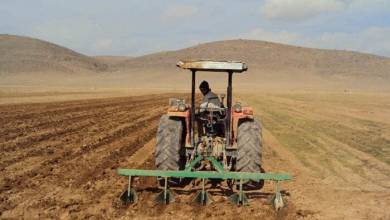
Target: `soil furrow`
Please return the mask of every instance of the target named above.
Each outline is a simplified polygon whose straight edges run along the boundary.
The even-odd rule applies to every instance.
[[[29,171],[22,176],[28,177],[22,181],[20,179],[20,175],[14,178],[10,178],[6,181],[6,185],[9,185],[10,182],[18,182],[17,187],[13,189],[24,188],[26,187],[33,177],[37,176],[41,179],[47,176],[54,176],[52,172],[54,164],[60,164],[64,165],[62,161],[69,161],[75,158],[80,157],[92,151],[96,151],[100,146],[107,146],[111,143],[120,138],[126,136],[147,124],[151,123],[152,121],[156,121],[160,117],[162,109],[156,112],[153,116],[153,114],[148,117],[144,118],[140,114],[139,118],[135,119],[134,122],[129,125],[124,126],[103,137],[100,141],[87,145],[82,146],[79,151],[73,153],[70,151],[65,151],[60,154],[45,161],[39,166]],[[0,187],[1,188],[6,189],[9,187]],[[65,145],[61,147],[66,147]]]
[[[92,117],[99,113],[103,117],[121,112],[123,113],[126,112],[128,113],[128,108],[133,108],[139,104],[130,103],[126,105],[120,105],[110,106],[110,109],[92,109],[92,112],[90,109],[80,112],[76,114],[72,112],[68,114],[61,115],[56,118],[49,117],[49,119],[43,119],[42,117],[35,120],[39,124],[29,123],[25,127],[19,126],[13,129],[4,127],[2,132],[0,134],[1,139],[5,142],[11,139],[22,136],[31,132],[39,130],[47,129],[52,128],[49,126],[59,126],[64,123],[74,122],[78,122]],[[143,103],[145,108],[152,107],[150,106],[155,105],[155,100]]]
[[[83,105],[73,108],[67,108],[59,110],[55,110],[43,112],[33,113],[25,113],[21,115],[16,116],[20,118],[11,118],[3,117],[3,128],[13,127],[15,125],[22,125],[25,123],[31,126],[37,126],[28,120],[39,121],[51,120],[54,117],[61,115],[66,115],[68,112],[72,115],[77,114],[81,112],[87,112],[93,110],[97,110],[102,113],[102,109],[119,106],[123,107],[130,104],[131,106],[144,105],[145,102],[152,103],[158,100],[144,100],[136,102],[127,101],[117,102],[114,106],[112,103],[106,104],[102,104],[94,106],[88,106]],[[10,122],[8,124],[6,120]]]
[[[108,114],[102,117],[95,117],[97,120],[86,125],[79,127],[67,127],[66,131],[63,132],[62,135],[58,134],[54,136],[50,136],[55,139],[66,140],[71,140],[71,144],[77,143],[81,139],[85,140],[85,135],[79,135],[82,134],[89,134],[88,130],[90,130],[90,125],[103,125],[104,130],[97,130],[94,132],[96,136],[98,132],[103,134],[109,130],[113,129],[117,125],[122,125],[126,122],[136,121],[144,116],[142,112],[137,112],[133,114],[124,111],[120,118],[118,115]],[[23,159],[27,158],[31,156],[36,156],[37,154],[42,152],[41,147],[46,147],[42,142],[50,140],[50,137],[46,139],[38,136],[39,142],[29,141],[22,143],[19,142],[19,147],[15,147],[19,150],[19,154],[20,154],[20,150],[25,149],[29,150],[25,155],[21,155],[17,158],[13,158],[10,160],[5,161],[0,164],[4,167],[6,167]],[[98,137],[89,140],[93,142],[102,143],[102,140],[106,137]],[[53,145],[50,151],[47,151],[50,155],[53,150],[63,147],[60,145]],[[116,118],[115,123],[110,126],[107,126],[107,122],[112,120],[112,118]],[[93,143],[86,143],[85,148]],[[52,130],[48,130],[48,134],[52,134]],[[38,148],[36,147],[33,148],[31,147],[38,144]],[[75,135],[77,137],[71,137]],[[109,116],[108,118],[104,117]]]

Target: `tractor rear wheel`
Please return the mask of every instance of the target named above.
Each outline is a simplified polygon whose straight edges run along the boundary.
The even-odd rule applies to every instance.
[[[180,118],[170,117],[167,115],[163,115],[160,120],[160,121],[157,133],[157,142],[155,152],[155,165],[158,170],[179,170],[183,168],[185,164],[183,153],[184,147],[183,148],[185,138],[184,137],[184,121]],[[179,179],[174,178],[170,178],[169,183],[174,185],[179,184]],[[164,186],[164,180],[159,180],[160,185]]]
[[[237,139],[237,143],[238,153],[236,163],[236,170],[240,172],[264,172],[261,165],[262,161],[262,128],[260,123],[255,120],[247,120],[240,123],[238,129]],[[261,189],[264,184],[263,180],[258,181],[250,180],[244,184],[244,188],[248,190],[253,189]]]

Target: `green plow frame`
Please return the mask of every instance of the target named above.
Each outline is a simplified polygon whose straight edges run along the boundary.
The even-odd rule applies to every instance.
[[[128,176],[129,179],[127,191],[122,194],[121,199],[128,204],[137,202],[137,196],[135,191],[132,187],[132,177],[138,176],[153,177],[160,177],[165,180],[164,189],[157,197],[157,201],[167,204],[174,201],[173,195],[168,188],[167,180],[172,177],[175,178],[190,178],[201,179],[202,189],[197,194],[194,200],[203,205],[209,204],[211,201],[210,197],[205,189],[205,179],[213,179],[232,180],[239,181],[239,189],[238,193],[234,193],[230,198],[230,201],[238,205],[244,205],[248,203],[247,197],[243,191],[243,182],[247,180],[270,180],[276,182],[276,191],[272,198],[272,203],[277,210],[283,206],[283,202],[279,182],[282,181],[291,180],[292,178],[290,175],[281,173],[258,173],[225,171],[223,165],[213,157],[210,156],[206,158],[213,164],[216,171],[192,171],[194,166],[203,159],[203,156],[198,156],[187,165],[184,170],[175,171],[130,169],[118,169],[117,173],[122,176]]]

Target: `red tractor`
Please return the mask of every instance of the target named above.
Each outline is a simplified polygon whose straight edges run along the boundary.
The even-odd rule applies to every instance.
[[[247,70],[247,66],[241,62],[199,61],[180,61],[176,66],[192,71],[192,79],[191,102],[189,106],[183,99],[170,99],[170,105],[167,113],[161,117],[157,135],[157,143],[155,151],[155,164],[158,170],[118,169],[118,174],[129,177],[128,189],[122,194],[121,199],[127,203],[135,202],[137,198],[135,191],[132,187],[132,176],[155,176],[163,190],[158,196],[158,200],[166,204],[173,201],[173,194],[169,191],[169,186],[180,186],[191,180],[201,179],[201,189],[194,199],[201,204],[208,204],[211,200],[205,188],[205,181],[210,179],[214,183],[226,181],[234,193],[229,199],[236,204],[242,205],[248,202],[244,190],[259,189],[263,186],[263,180],[272,180],[276,182],[276,192],[272,200],[276,209],[283,207],[283,202],[279,187],[279,181],[290,180],[291,176],[286,174],[270,173],[264,173],[261,165],[262,155],[262,130],[261,125],[254,117],[252,107],[242,106],[239,102],[232,106],[232,83],[233,73],[242,73]],[[226,106],[224,100],[225,96],[216,97],[218,102],[203,103],[197,108],[195,104],[195,84],[197,71],[210,71],[228,74]]]
[[[170,99],[170,105],[167,114],[163,115],[160,121],[157,136],[157,144],[155,154],[155,163],[158,170],[181,170],[199,155],[204,156],[196,170],[212,170],[213,166],[207,158],[211,156],[223,165],[225,171],[256,172],[262,172],[261,162],[262,156],[262,133],[261,124],[254,117],[252,107],[243,106],[238,102],[232,107],[232,81],[233,73],[242,73],[248,69],[244,63],[238,62],[192,61],[184,62],[180,61],[177,66],[184,69],[188,69],[192,71],[192,82],[191,105],[187,105],[183,99]],[[195,80],[197,71],[210,71],[221,72],[221,74],[228,74],[227,98],[225,106],[224,102],[225,95],[221,95],[220,106],[204,103],[199,107],[195,107]],[[252,188],[260,188],[263,181],[247,181],[244,186]]]

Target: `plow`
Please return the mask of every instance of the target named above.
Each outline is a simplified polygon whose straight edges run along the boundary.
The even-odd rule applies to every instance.
[[[125,204],[137,203],[138,197],[133,182],[136,177],[156,177],[158,186],[161,190],[156,199],[159,203],[166,204],[174,202],[175,196],[170,188],[181,187],[191,182],[194,187],[197,183],[199,189],[194,198],[194,202],[203,205],[207,205],[214,201],[206,188],[206,183],[219,184],[224,182],[229,186],[231,193],[228,200],[237,205],[246,205],[249,201],[246,191],[260,191],[266,181],[274,181],[275,191],[270,199],[271,203],[276,210],[282,209],[285,205],[281,191],[280,182],[293,179],[289,174],[282,173],[264,172],[262,165],[262,125],[255,119],[253,109],[238,102],[232,105],[232,82],[233,74],[242,74],[248,69],[245,63],[230,61],[217,61],[201,60],[199,61],[179,61],[176,66],[190,71],[192,76],[190,105],[183,99],[170,98],[168,112],[161,117],[157,134],[157,142],[154,157],[157,170],[128,169],[118,168],[117,173],[128,178],[127,190],[123,192],[120,198]],[[195,92],[196,74],[199,71],[219,72],[226,74],[228,79],[226,101],[225,105],[225,93],[218,96],[213,95],[208,85],[199,88],[204,96],[199,108],[195,106],[196,97]]]

